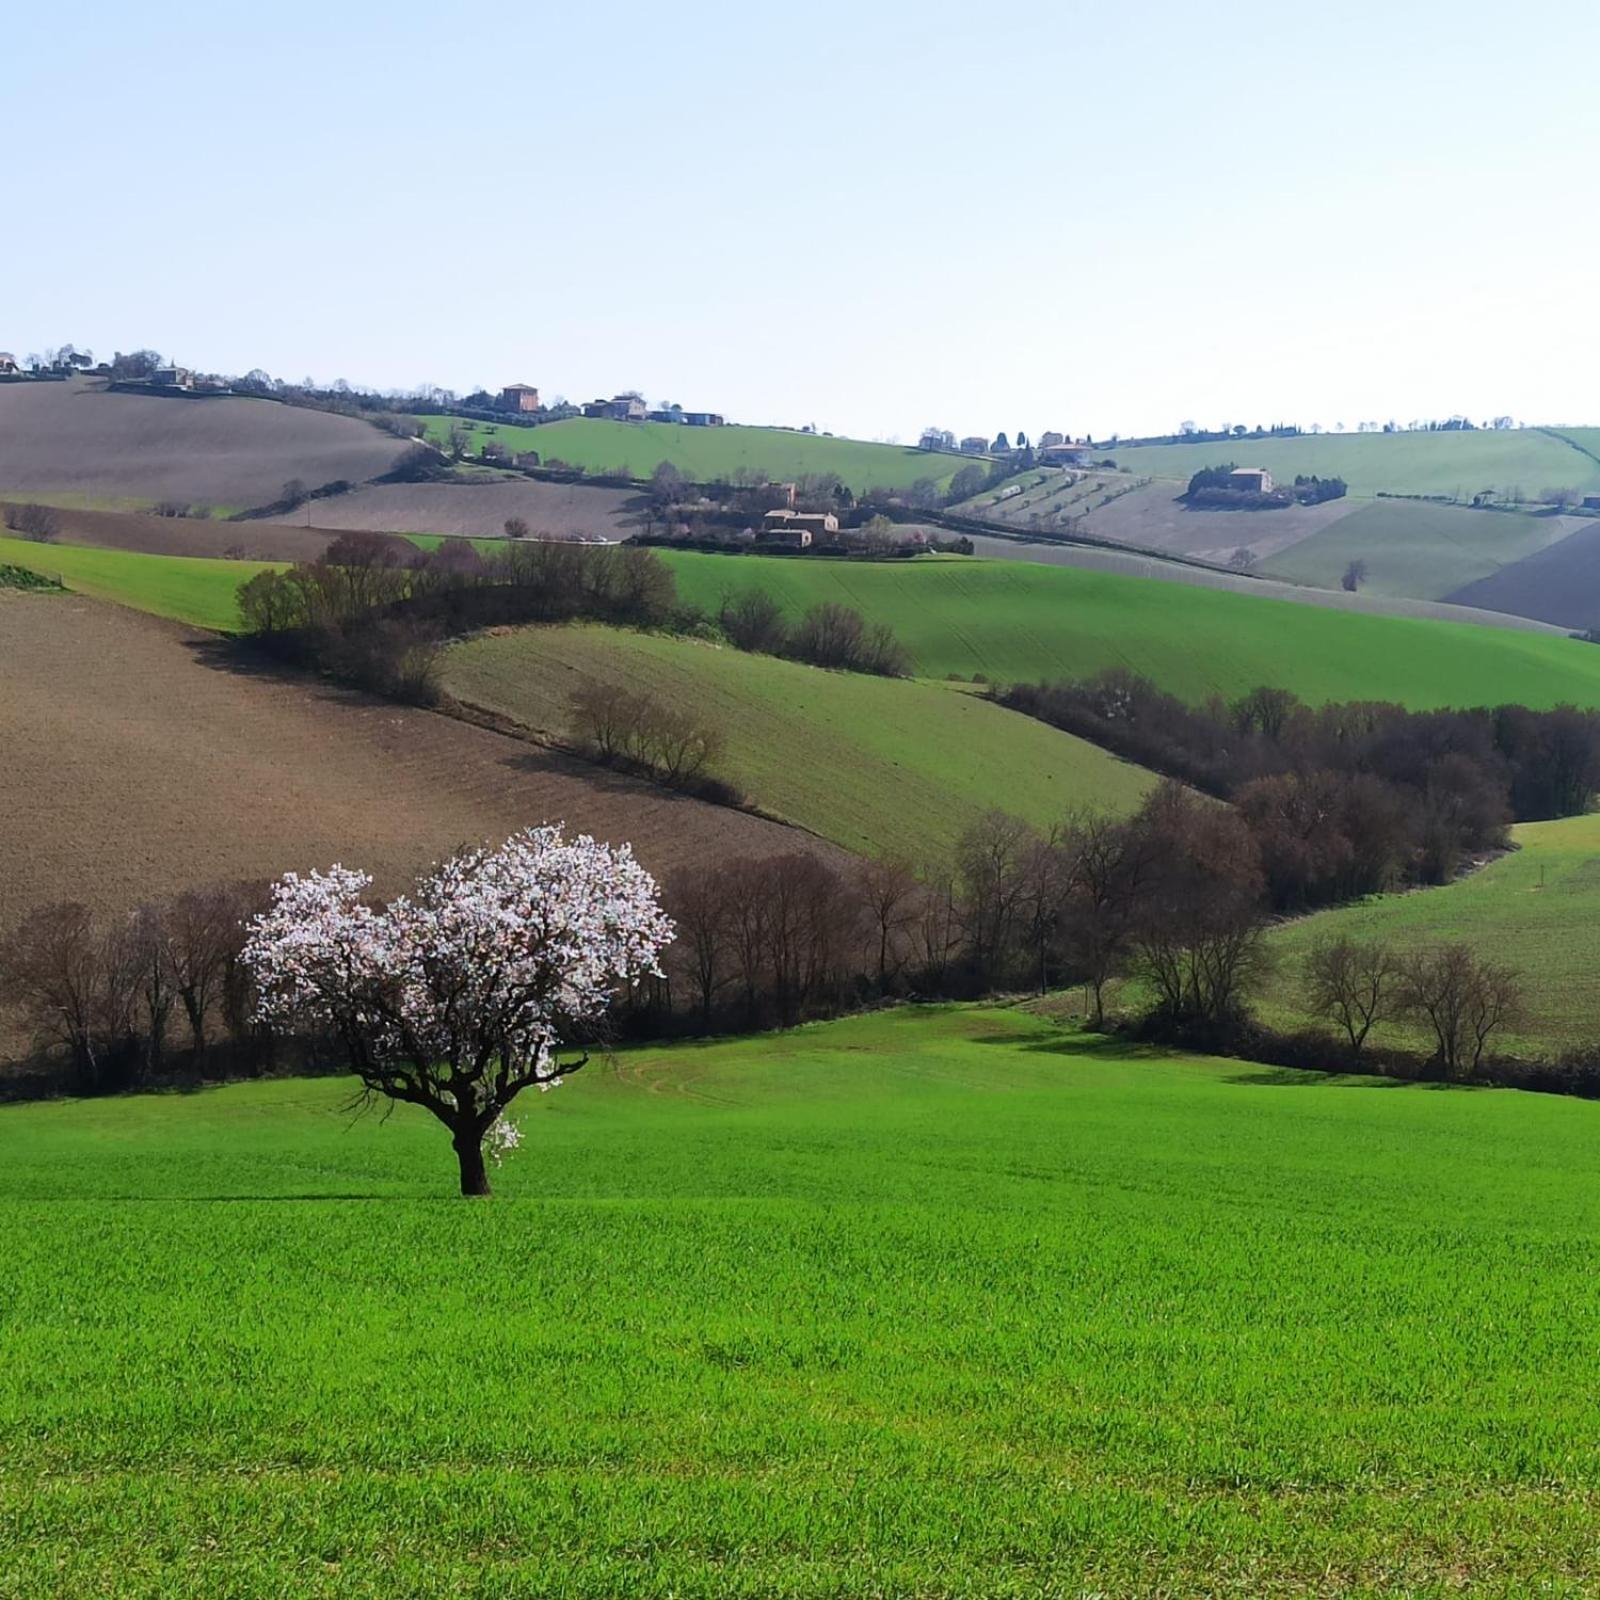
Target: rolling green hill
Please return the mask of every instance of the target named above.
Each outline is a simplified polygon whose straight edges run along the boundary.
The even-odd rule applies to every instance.
[[[1552,486],[1600,491],[1600,462],[1541,429],[1496,431],[1336,434],[1198,444],[1105,447],[1118,466],[1139,474],[1185,480],[1202,467],[1232,461],[1242,466],[1265,466],[1279,481],[1291,481],[1298,474],[1344,477],[1353,496],[1372,496],[1379,492],[1452,495],[1468,501],[1479,489],[1520,487],[1530,500]],[[1579,440],[1600,430],[1563,430]]]
[[[966,822],[996,805],[1045,829],[1071,809],[1133,811],[1154,780],[1150,774],[1095,747],[945,684],[899,681],[828,671],[703,643],[599,627],[576,626],[495,631],[454,647],[445,660],[444,687],[459,698],[510,717],[537,733],[564,736],[569,698],[586,681],[620,683],[708,717],[727,734],[726,754],[715,767],[763,809],[856,851],[924,861],[944,856]]]
[[[627,423],[579,417],[537,426],[469,423],[445,417],[424,418],[430,438],[442,443],[453,426],[466,428],[475,451],[491,438],[513,451],[536,451],[543,460],[559,459],[599,474],[621,467],[631,477],[647,478],[662,460],[670,461],[689,479],[700,482],[726,481],[742,468],[779,480],[833,473],[858,493],[872,487],[905,488],[926,477],[942,487],[973,458],[775,428],[734,426],[692,427],[669,423]]]
[[[1017,562],[924,558],[913,562],[865,563],[667,552],[684,595],[715,612],[721,595],[762,587],[795,614],[820,601],[839,601],[893,627],[925,677],[982,674],[998,682],[1079,676],[1114,667],[1128,667],[1191,699],[1240,693],[1262,683],[1289,688],[1308,700],[1392,699],[1417,707],[1503,703],[1600,705],[1600,648],[1555,636],[1333,610],[1123,575]]]
[[[1306,699],[1394,699],[1416,707],[1504,703],[1600,705],[1600,648],[1557,636],[1334,610],[1118,574],[1026,563],[953,557],[889,563],[839,562],[665,551],[684,598],[715,612],[722,594],[763,587],[796,615],[820,601],[840,601],[894,627],[920,676],[1015,681],[1087,675],[1111,667],[1128,667],[1189,698],[1237,694],[1263,683],[1289,688]],[[237,627],[236,587],[266,563],[149,555],[0,538],[0,560],[65,580],[67,587],[224,632]]]
[[[15,1595],[640,1597],[644,1600],[899,1595],[1021,1600],[1025,1596],[1433,1595],[1594,1593],[1600,1290],[1600,1107],[1566,1098],[1346,1082],[1096,1046],[1012,1009],[911,1009],[717,1044],[630,1050],[518,1108],[526,1139],[485,1202],[452,1199],[453,1159],[445,1134],[413,1108],[351,1120],[348,1079],[265,1081],[196,1093],[0,1108],[0,1260],[3,1586]]]
[[[1465,585],[1480,580],[1554,544],[1571,532],[1576,519],[1441,506],[1411,501],[1372,501],[1358,507],[1348,516],[1258,564],[1263,574],[1328,588],[1337,588],[1351,560],[1364,561],[1367,570],[1361,592],[1424,599],[1442,599]]]
[[[1470,876],[1443,887],[1377,898],[1288,923],[1271,934],[1271,944],[1282,961],[1286,984],[1273,986],[1284,994],[1310,944],[1322,937],[1380,938],[1408,947],[1425,942],[1464,940],[1489,957],[1514,967],[1523,977],[1532,1024],[1507,1037],[1514,1047],[1548,1053],[1600,1041],[1600,814],[1519,826],[1512,831],[1519,848]],[[1266,1009],[1273,1020],[1304,1025],[1281,1000]],[[1373,1041],[1410,1039],[1405,1029],[1376,1030]]]
[[[0,561],[59,579],[67,588],[197,626],[227,632],[240,627],[236,597],[238,586],[263,568],[281,569],[283,564],[235,561],[222,558],[157,556],[87,546],[47,544],[0,536]]]

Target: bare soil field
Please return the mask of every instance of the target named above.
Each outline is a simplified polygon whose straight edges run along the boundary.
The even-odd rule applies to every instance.
[[[507,518],[522,517],[535,535],[616,539],[629,536],[641,523],[634,508],[640,498],[629,490],[551,483],[520,477],[504,480],[461,484],[375,485],[310,504],[284,521],[303,523],[308,513],[316,526],[331,529],[485,537],[502,535]]]
[[[238,509],[275,500],[285,482],[297,478],[312,486],[338,479],[360,482],[385,473],[404,446],[363,421],[245,397],[185,398],[112,392],[99,381],[83,380],[62,383],[0,385],[0,497],[61,495],[89,499],[158,501],[171,498]]]
[[[1447,597],[1451,602],[1536,617],[1570,630],[1600,628],[1600,521],[1591,521],[1552,545],[1489,576],[1459,588]]]
[[[1286,549],[1336,522],[1364,503],[1343,499],[1312,506],[1297,505],[1269,511],[1192,510],[1175,497],[1184,486],[1159,480],[1120,496],[1083,517],[1083,530],[1095,537],[1200,558],[1226,564],[1237,549],[1248,548],[1259,560]]]
[[[342,862],[371,869],[388,892],[461,843],[502,838],[522,826],[557,820],[611,842],[632,841],[642,862],[657,873],[731,854],[805,849],[837,853],[799,830],[667,793],[512,738],[429,713],[310,684],[239,671],[210,635],[78,596],[0,593],[0,927],[43,902],[75,898],[112,912],[183,887]]]
[[[98,548],[125,550],[137,553],[191,557],[226,557],[258,561],[292,561],[318,558],[335,535],[325,531],[263,521],[230,522],[212,519],[159,517],[152,514],[59,508],[56,513],[59,543]],[[311,502],[313,509],[328,502]]]

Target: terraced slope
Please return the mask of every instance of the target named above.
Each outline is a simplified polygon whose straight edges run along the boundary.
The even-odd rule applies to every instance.
[[[728,748],[716,768],[763,809],[814,831],[852,850],[928,862],[943,855],[969,820],[995,806],[1047,829],[1072,809],[1133,811],[1154,781],[1151,775],[1090,745],[946,684],[897,681],[833,672],[699,642],[589,626],[501,630],[455,646],[446,659],[443,685],[460,699],[494,710],[545,736],[566,737],[569,698],[578,687],[595,681],[625,685],[710,719],[726,733]]]
[[[404,446],[362,421],[260,399],[238,397],[180,398],[110,391],[98,382],[78,380],[64,383],[0,384],[0,499],[30,497],[81,505],[135,510],[164,499],[203,503],[229,511],[271,502],[291,478],[313,486],[341,478],[357,482],[385,473]]]

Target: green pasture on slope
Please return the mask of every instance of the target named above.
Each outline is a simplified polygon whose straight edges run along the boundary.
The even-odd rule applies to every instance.
[[[1360,589],[1365,593],[1436,600],[1544,549],[1567,535],[1575,524],[1550,516],[1440,506],[1414,501],[1380,500],[1363,504],[1346,517],[1267,558],[1258,568],[1266,575],[1327,588],[1338,588],[1351,560],[1362,560],[1367,570]]]
[[[524,1142],[487,1202],[458,1200],[447,1135],[409,1107],[352,1120],[345,1080],[292,1080],[131,1099],[0,1108],[0,1592],[10,1596],[499,1597],[1230,1596],[1592,1595],[1599,1584],[1600,1106],[1552,1097],[1390,1085],[1146,1055],[1095,1045],[1015,1011],[949,1008],[889,1013],[772,1036],[630,1051],[523,1107]]]
[[[0,561],[59,579],[67,588],[201,627],[223,631],[236,631],[240,625],[236,596],[240,585],[262,569],[282,570],[283,564],[194,557],[156,556],[79,545],[47,544],[0,536]]]
[[[1520,702],[1539,708],[1563,702],[1600,705],[1600,648],[1553,635],[1334,610],[1157,580],[1040,564],[956,558],[876,563],[666,552],[684,597],[715,612],[722,596],[763,588],[796,616],[819,601],[839,601],[892,626],[924,677],[984,675],[1001,683],[1084,676],[1112,668],[1131,669],[1190,699],[1236,695],[1262,683],[1287,688],[1309,701],[1385,699],[1422,707]]]
[[[1549,1054],[1600,1042],[1600,814],[1517,826],[1512,835],[1519,848],[1469,876],[1445,886],[1367,900],[1284,924],[1268,940],[1280,966],[1262,1009],[1272,1022],[1305,1025],[1296,1008],[1304,954],[1316,940],[1340,936],[1390,941],[1403,950],[1429,943],[1464,940],[1486,957],[1509,965],[1522,976],[1529,1020],[1504,1035],[1503,1045],[1530,1053]],[[1417,1043],[1417,1036],[1405,1028],[1379,1028],[1373,1042]]]
[[[469,433],[473,453],[493,439],[511,452],[536,451],[543,461],[560,460],[598,474],[620,469],[634,478],[647,478],[663,460],[672,462],[685,477],[698,482],[726,481],[741,470],[758,472],[771,479],[786,481],[803,476],[833,473],[858,493],[874,487],[905,489],[925,477],[943,488],[955,472],[973,459],[940,452],[763,427],[693,427],[670,423],[629,423],[580,417],[534,426],[511,423],[483,424],[446,417],[422,417],[429,439],[442,444],[454,427]]]
[[[918,675],[1016,681],[1087,675],[1112,667],[1128,667],[1185,696],[1234,695],[1264,683],[1289,688],[1308,700],[1392,698],[1415,707],[1507,703],[1600,705],[1600,649],[1555,635],[1337,611],[1155,580],[1038,564],[952,557],[881,563],[664,552],[684,598],[715,612],[722,595],[761,587],[797,615],[819,601],[839,601],[891,626],[910,651]],[[0,560],[63,578],[68,587],[204,627],[237,629],[236,588],[271,563],[165,556],[0,538]]]
[[[1240,466],[1267,468],[1276,480],[1290,483],[1297,474],[1344,478],[1352,495],[1371,496],[1380,492],[1447,495],[1468,501],[1481,490],[1520,490],[1530,502],[1550,487],[1568,487],[1600,492],[1600,462],[1540,429],[1305,435],[1291,438],[1245,439],[1208,443],[1138,446],[1107,445],[1104,450],[1125,470],[1151,476],[1185,481],[1200,468],[1232,462]],[[1581,440],[1584,430],[1562,430]]]
[[[713,768],[763,809],[856,851],[926,861],[945,855],[965,825],[996,805],[1045,829],[1073,809],[1130,813],[1155,781],[1152,775],[1089,744],[950,686],[829,671],[698,641],[592,626],[495,631],[452,647],[444,662],[443,685],[458,698],[511,717],[535,732],[562,737],[568,732],[570,696],[594,681],[624,685],[706,719],[725,734],[726,749]]]

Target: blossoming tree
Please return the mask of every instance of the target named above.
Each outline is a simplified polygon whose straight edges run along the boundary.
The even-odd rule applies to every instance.
[[[414,893],[379,908],[366,902],[371,877],[336,865],[326,873],[288,874],[275,887],[271,907],[251,921],[243,956],[259,988],[258,1018],[271,1024],[336,1035],[367,1091],[426,1108],[451,1131],[464,1196],[490,1193],[484,1153],[514,1147],[520,1137],[504,1113],[525,1087],[550,1088],[588,1061],[586,1052],[558,1060],[558,1048],[601,1016],[616,990],[658,970],[657,955],[673,936],[672,924],[659,907],[656,883],[625,847],[610,848],[584,836],[568,841],[559,826],[527,829],[499,847],[463,851],[419,882]]]

